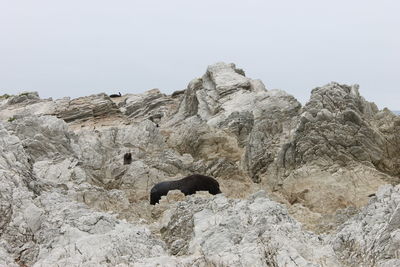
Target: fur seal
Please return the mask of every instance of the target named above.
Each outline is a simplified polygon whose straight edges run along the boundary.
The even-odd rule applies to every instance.
[[[112,98],[121,97],[122,96],[120,92],[118,93],[120,94],[112,94],[108,96]]]
[[[167,181],[161,182],[153,186],[150,192],[150,204],[153,205],[160,202],[161,196],[167,195],[170,190],[179,190],[185,195],[191,195],[196,193],[196,191],[207,191],[211,194],[215,195],[221,193],[218,182],[214,178],[207,176],[195,174],[183,178],[179,180],[171,181]]]
[[[124,165],[126,165],[131,164],[132,160],[132,156],[130,152],[126,153],[124,155]]]

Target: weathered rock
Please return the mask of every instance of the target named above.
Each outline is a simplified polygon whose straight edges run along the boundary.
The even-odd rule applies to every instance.
[[[386,109],[379,111],[375,105],[364,100],[358,92],[358,87],[333,83],[313,90],[310,100],[303,108],[294,97],[281,90],[267,90],[261,81],[251,79],[233,64],[218,63],[208,67],[204,75],[191,81],[185,90],[166,95],[155,89],[139,94],[127,94],[113,100],[103,93],[75,99],[42,100],[35,93],[0,99],[0,235],[0,265],[57,266],[197,266],[371,266],[392,266],[399,262],[395,249],[398,245],[396,226],[398,187],[388,187],[373,200],[371,196],[382,184],[399,182],[400,168],[400,118]],[[154,207],[149,205],[149,189],[160,181],[178,179],[195,173],[216,177],[224,194],[216,196],[171,194]],[[123,155],[131,152],[132,162],[124,165]],[[324,236],[311,233],[304,229],[328,233]],[[366,205],[370,204],[357,216],[344,223]],[[261,189],[268,191],[268,198],[261,192],[251,195]],[[274,201],[286,204],[287,208]]]
[[[26,92],[18,95],[9,97],[7,101],[8,106],[9,105],[13,105],[22,103],[27,104],[31,104],[37,102],[38,102],[41,100],[37,92]]]
[[[20,95],[16,96],[11,96],[6,99],[5,98],[2,102],[0,98],[0,120],[4,121],[4,122],[8,121],[10,122],[23,117],[35,115],[49,115],[54,113],[56,106],[55,102],[51,99],[40,99],[37,92],[31,92],[29,93],[24,93]]]
[[[378,112],[373,118],[371,123],[380,133],[384,135],[386,141],[385,146],[380,149],[384,150],[382,159],[374,164],[378,170],[380,170],[391,175],[399,177],[400,175],[400,134],[399,136],[400,128],[400,116],[395,115],[387,109],[382,109],[384,110]]]
[[[189,124],[195,124],[197,129],[192,130],[186,126],[179,127],[172,139],[177,140],[178,131],[183,136],[182,141],[193,151],[183,150],[194,155],[200,151],[204,138],[213,144],[224,144],[222,149],[228,148],[227,153],[233,155],[238,153],[232,153],[235,149],[243,156],[240,164],[254,182],[260,182],[259,174],[266,171],[270,163],[272,163],[282,143],[289,140],[290,130],[296,125],[292,118],[297,116],[301,106],[299,102],[291,96],[280,90],[267,91],[261,81],[245,78],[243,71],[237,70],[234,64],[218,63],[209,67],[205,75],[190,82],[186,91],[178,112],[172,122],[179,121],[179,125],[183,119]],[[223,138],[218,135],[218,128],[222,128],[224,132],[233,134],[237,144],[233,145],[227,145]],[[206,155],[210,155],[208,148]],[[217,142],[211,140],[218,138]],[[221,149],[216,148],[219,152]]]
[[[283,193],[288,201],[292,204],[299,203],[313,211],[323,214],[333,214],[339,209],[344,209],[348,207],[359,208],[367,204],[370,194],[376,192],[379,187],[387,182],[391,177],[382,173],[371,167],[356,164],[351,166],[351,169],[337,167],[337,170],[332,171],[326,170],[326,171],[312,165],[305,165],[293,171],[279,184],[274,187],[278,192]]]
[[[110,116],[119,114],[120,112],[115,103],[106,94],[102,93],[102,94],[93,95],[86,97],[82,97],[70,100],[60,101],[55,111],[55,115],[60,118],[68,122],[80,120],[87,120],[93,118],[110,117]]]
[[[323,87],[314,89],[312,92],[311,98],[304,108],[292,140],[283,150],[280,164],[285,168],[289,168],[315,161],[322,165],[330,165],[337,163],[344,165],[354,160],[359,162],[366,161],[375,164],[383,157],[382,147],[385,143],[384,136],[373,129],[367,120],[373,116],[377,111],[376,106],[365,101],[358,93],[358,86],[352,86],[340,85],[336,83],[332,83]]]
[[[203,256],[205,262],[212,266],[339,266],[332,248],[324,244],[323,239],[315,235],[302,231],[300,225],[288,215],[286,210],[276,202],[271,201],[260,192],[246,200],[240,200],[226,199],[223,195],[218,195],[210,199],[200,198],[195,196],[184,202],[178,202],[170,211],[172,215],[165,227],[161,229],[163,238],[166,242],[170,252],[174,255],[195,255],[199,253]]]
[[[400,262],[399,250],[400,246],[400,186],[395,187],[387,185],[381,188],[371,200],[369,204],[356,216],[344,224],[332,240],[332,244],[341,261],[348,266],[397,266]]]
[[[125,115],[132,119],[148,119],[156,124],[160,124],[162,119],[166,116],[170,115],[171,109],[173,110],[176,104],[172,98],[167,96],[163,94],[157,89],[153,89],[148,91],[143,94],[133,95],[129,95],[121,102],[118,105],[122,111]]]
[[[32,116],[30,117],[25,117],[15,121],[7,125],[8,129],[22,140],[22,144],[31,157],[35,162],[47,159],[64,158],[73,155],[73,142],[74,134],[68,131],[68,125],[63,121],[58,119],[53,116],[42,116],[40,117]]]
[[[18,264],[6,251],[4,242],[0,242],[0,266],[18,267],[21,267]]]
[[[58,264],[62,266],[95,265],[114,265],[122,263],[127,264],[140,258],[165,255],[162,242],[151,238],[149,230],[143,227],[134,226],[118,220],[108,214],[94,211],[62,194],[66,189],[54,187],[49,193],[45,187],[40,190],[35,190],[35,184],[41,183],[34,174],[21,141],[15,136],[9,134],[0,123],[1,165],[0,178],[2,183],[0,198],[0,230],[1,242],[8,251],[4,251],[2,245],[1,255],[6,255],[1,260],[8,264],[12,265],[11,258],[17,263],[38,266],[48,266]],[[52,176],[43,181],[55,180]]]
[[[40,193],[37,187],[37,180],[31,173],[31,166],[29,162],[29,156],[24,150],[19,138],[9,133],[0,122],[0,213],[0,242],[3,248],[0,253],[5,254],[5,261],[9,262],[8,258],[13,258],[15,262],[28,263],[33,262],[37,254],[37,248],[31,231],[39,226],[33,217],[29,217],[30,224],[25,223],[26,214],[24,210],[32,206],[33,201],[33,197]]]
[[[302,109],[302,113],[288,142],[280,146],[276,159],[264,176],[264,184],[269,184],[273,189],[283,193],[288,198],[307,190],[305,196],[299,202],[314,211],[331,214],[337,210],[349,207],[361,208],[368,202],[368,195],[376,191],[378,187],[386,183],[399,183],[396,169],[400,156],[397,144],[399,136],[395,132],[397,121],[393,115],[379,113],[375,105],[366,101],[360,96],[357,85],[351,86],[332,83],[313,90],[310,101]],[[389,120],[393,118],[393,122],[386,124],[387,129],[377,127],[380,116]]]
[[[34,266],[48,266],[58,264],[65,266],[75,266],[82,265],[86,266],[101,265],[114,266],[117,264],[127,264],[141,258],[159,256],[165,254],[162,242],[152,237],[150,231],[144,227],[136,226],[118,220],[107,214],[98,212],[94,212],[88,209],[83,205],[69,201],[58,194],[51,193],[41,197],[40,202],[47,216],[43,220],[41,228],[35,235],[36,240],[40,244],[40,252],[37,260]]]

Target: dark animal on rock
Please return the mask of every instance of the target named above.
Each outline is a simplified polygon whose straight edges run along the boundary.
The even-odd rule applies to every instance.
[[[221,193],[218,182],[214,178],[207,176],[196,174],[185,177],[179,180],[171,181],[167,181],[161,182],[157,184],[151,189],[150,196],[150,204],[154,205],[160,201],[162,195],[163,196],[167,195],[170,190],[180,190],[185,196],[194,194],[198,191],[207,191],[211,194],[215,195]]]
[[[124,156],[124,165],[126,165],[131,164],[132,160],[132,156],[131,153],[125,153]]]
[[[108,96],[112,98],[121,97],[122,96],[120,92],[118,93],[120,94],[112,94]]]

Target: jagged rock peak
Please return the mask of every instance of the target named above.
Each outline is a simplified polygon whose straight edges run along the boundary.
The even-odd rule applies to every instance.
[[[346,110],[352,110],[362,115],[371,117],[373,114],[377,113],[378,109],[374,103],[366,101],[359,93],[359,84],[350,85],[352,86],[336,83],[338,82],[332,82],[322,87],[318,87],[312,90],[311,95],[309,102],[305,105],[304,109],[312,113],[321,110],[327,110],[335,113]]]
[[[299,102],[292,96],[281,90],[274,90],[268,91],[261,80],[255,80],[245,77],[243,70],[237,68],[233,63],[229,64],[221,62],[208,66],[206,73],[200,78],[193,79],[189,84],[185,91],[183,100],[180,105],[179,114],[181,115],[180,120],[184,117],[189,117],[194,115],[198,115],[204,120],[210,121],[208,123],[214,124],[234,112],[250,111],[258,117],[264,110],[271,108],[268,105],[272,105],[278,108],[283,109],[287,108],[291,109],[291,105],[301,106]]]
[[[250,84],[249,79],[246,78],[243,71],[238,71],[233,63],[229,64],[224,63],[220,62],[213,65],[208,66],[206,74],[203,78],[205,80],[211,79],[211,83],[206,83],[206,86],[209,85],[212,87],[207,89],[215,89],[218,93],[220,97],[222,97],[230,93],[231,91],[239,89],[243,89],[247,90],[250,89]]]
[[[228,95],[234,91],[242,89],[247,90],[266,90],[264,84],[259,80],[254,81],[250,78],[246,78],[244,71],[241,69],[236,68],[235,63],[226,63],[220,62],[215,64],[208,66],[206,73],[202,77],[204,88],[211,90],[215,89],[220,97]]]

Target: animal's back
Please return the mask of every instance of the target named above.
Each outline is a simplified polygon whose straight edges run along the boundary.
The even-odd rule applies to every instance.
[[[169,188],[170,182],[171,181],[165,181],[158,183],[152,187],[154,188],[151,189],[151,193],[156,193],[154,192],[162,193],[162,192],[170,190]]]
[[[176,190],[176,189],[180,190],[183,194],[188,195],[194,194],[198,191],[207,191],[211,194],[215,195],[221,193],[219,188],[219,184],[214,178],[207,176],[195,174],[183,178],[179,180],[171,181],[167,181],[161,182],[157,184],[151,189],[150,194],[150,204],[154,205],[160,201],[162,195],[167,195],[170,190]]]
[[[219,184],[213,177],[198,174],[194,174],[186,177],[178,181],[182,188],[179,189],[185,189],[189,191],[188,194],[193,194],[197,191],[208,191],[212,194],[222,193],[221,192],[219,188]],[[184,193],[186,192],[181,191]]]

